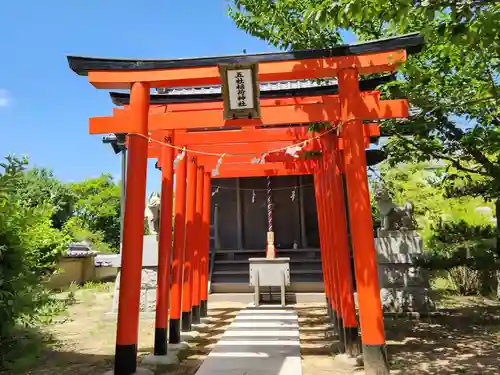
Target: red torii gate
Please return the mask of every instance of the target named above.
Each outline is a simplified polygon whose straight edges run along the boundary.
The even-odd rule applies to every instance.
[[[352,356],[359,354],[358,330],[354,305],[349,251],[347,237],[344,200],[342,194],[342,186],[335,187],[316,182],[318,203],[322,206],[329,200],[322,200],[327,196],[326,192],[334,192],[336,223],[334,227],[342,229],[335,231],[334,244],[329,244],[330,240],[324,223],[321,218],[320,225],[323,229],[322,243],[326,247],[332,246],[329,254],[325,252],[322,257],[323,269],[329,278],[325,279],[325,290],[327,297],[327,303],[332,315],[332,320],[336,323],[343,349]],[[283,170],[287,175],[300,174],[313,174],[315,169],[319,172],[319,166],[315,160],[295,159],[289,155],[276,155],[272,163],[260,164],[249,164],[249,156],[240,156],[236,158],[247,161],[233,164],[229,161],[221,165],[218,178],[233,176],[267,176]],[[201,288],[202,293],[207,291],[208,273],[206,258],[199,260],[194,257],[193,262],[194,266],[192,291],[196,291]],[[241,153],[264,152],[279,146],[286,146],[286,143],[266,143],[257,145],[246,143],[241,143],[236,146]],[[219,156],[193,156],[189,163],[193,165],[197,163],[206,169],[211,170],[216,167]],[[162,164],[161,150],[151,145],[149,151],[149,157],[159,157],[157,166],[161,168]],[[231,145],[222,143],[204,150],[213,153],[227,149]],[[193,323],[198,320],[197,310],[200,303],[197,297],[193,297]],[[368,126],[365,131],[366,135],[374,136],[378,135],[378,127]],[[184,321],[189,322],[190,317],[187,313],[192,310],[187,306],[187,301],[183,300]],[[232,141],[245,140],[245,131],[239,131],[241,140],[235,136],[236,131],[232,131],[230,137]],[[201,266],[202,282],[196,275],[198,271],[195,266],[200,263],[206,267]],[[185,145],[191,150],[189,139],[189,134],[183,140]],[[197,140],[194,136],[190,141],[202,143],[212,143],[201,139]],[[219,132],[219,139],[225,140],[224,132]],[[201,297],[202,315],[204,316],[203,308],[205,305]],[[339,289],[334,289],[336,282],[340,285]],[[183,329],[190,330],[187,322]],[[203,253],[202,257],[208,257],[208,253]],[[197,202],[202,195],[197,194]],[[317,182],[320,174],[316,174]],[[235,156],[227,158],[233,160]],[[332,272],[336,276],[329,276]],[[336,265],[341,262],[341,266]],[[334,269],[330,268],[335,265]]]
[[[287,175],[302,174],[312,174],[315,167],[314,162],[301,159],[296,159],[289,155],[270,153],[269,157],[273,159],[274,163],[259,164],[255,165],[249,164],[251,155],[255,156],[261,153],[266,153],[278,148],[283,149],[288,146],[292,146],[296,143],[278,142],[265,142],[267,129],[256,131],[244,131],[240,130],[216,133],[219,144],[215,145],[208,137],[200,138],[198,133],[186,133],[174,139],[187,148],[189,152],[194,154],[187,163],[194,169],[196,163],[210,171],[216,167],[222,155],[223,150],[228,152],[227,161],[220,166],[222,170],[220,177],[226,177],[229,172],[241,177],[247,171],[253,176],[274,174],[278,172],[283,172]],[[188,279],[185,286],[187,290],[193,290],[193,300],[189,293],[183,294],[182,307],[182,331],[190,331],[192,322],[197,323],[200,317],[205,316],[206,299],[202,297],[200,302],[198,291],[201,287],[201,294],[206,293],[207,287],[205,283],[200,284],[198,264],[204,264],[201,268],[203,279],[208,282],[208,269],[204,268],[208,254],[203,251],[203,259],[198,261],[196,247],[188,243],[186,247],[186,254],[195,254],[193,259],[187,258],[187,264],[184,269],[184,277]],[[348,352],[353,355],[357,353],[357,325],[345,329],[355,332],[348,336],[345,344]],[[155,147],[155,143],[151,143],[148,153],[149,158],[158,158],[157,167],[171,162],[167,160],[162,164],[162,155],[166,152],[160,147]],[[365,127],[365,148],[369,145],[369,137],[379,136],[378,124],[369,124]],[[178,303],[179,297],[176,293],[171,309],[174,319],[180,318]],[[290,138],[290,129],[272,129],[281,131],[281,139]],[[313,148],[318,140],[305,134],[301,139],[312,143]],[[178,191],[185,188],[183,175],[181,175],[177,187]],[[240,143],[246,140],[248,135],[254,133],[254,143]],[[193,284],[191,287],[189,278],[191,263],[193,264]],[[179,339],[177,334],[171,335],[171,343],[177,343]],[[203,198],[200,190],[195,198],[197,203]],[[350,274],[341,279],[351,279],[350,268],[343,268]],[[174,262],[181,262],[176,258],[181,255],[179,250],[174,257]],[[186,238],[190,239],[194,237],[194,233],[187,232]],[[172,327],[172,332],[177,332],[178,324]],[[198,189],[201,180],[199,176],[196,185]],[[192,177],[188,176],[187,180],[194,180],[194,171]],[[196,149],[192,148],[192,143],[198,144]],[[346,253],[349,260],[349,249],[345,248]],[[193,218],[187,217],[186,222],[190,222]],[[174,239],[174,243],[180,243],[181,240]],[[349,317],[356,314],[353,309]],[[177,277],[174,276],[173,282],[177,283]],[[352,295],[352,289],[345,295]],[[204,243],[208,243],[208,238],[204,238]],[[223,143],[229,140],[236,143]],[[278,137],[278,132],[274,132],[275,137]],[[170,139],[173,134],[166,134]],[[188,209],[193,205],[188,202]],[[157,311],[163,307],[159,304]],[[257,132],[261,137],[255,137]],[[197,155],[200,151],[204,155]],[[237,163],[230,163],[236,159]],[[162,256],[169,257],[169,253]],[[156,138],[154,133],[151,137]],[[173,289],[178,290],[175,285]],[[230,154],[234,152],[238,155]]]
[[[250,158],[249,154],[255,157],[256,153],[265,153],[271,150],[295,144],[293,143],[288,144],[282,140],[308,140],[313,143],[318,141],[308,133],[305,127],[295,128],[267,129],[257,130],[240,130],[212,132],[217,138],[217,145],[214,144],[214,140],[206,137],[210,132],[198,133],[178,133],[175,138],[177,143],[187,147],[190,151],[194,150],[192,146],[197,144],[197,150],[205,154],[199,155],[195,152],[197,163],[210,171],[215,168],[223,150],[229,153],[237,152],[241,154],[228,156],[226,161],[222,166],[222,176],[227,177],[229,172],[240,177],[246,172],[253,176],[275,174],[281,172],[288,175],[313,173],[315,165],[307,161],[295,159],[289,155],[270,154],[267,161],[271,158],[276,163],[263,165],[255,165],[249,164]],[[208,272],[207,265],[208,249],[201,260],[196,259],[198,253],[194,247],[195,257],[187,260],[189,268],[193,262],[193,287],[188,286],[190,280],[186,281],[186,289],[193,289],[193,300],[190,306],[190,294],[184,294],[182,304],[182,330],[188,332],[191,328],[191,318],[194,323],[199,322],[199,318],[206,315],[206,298],[207,284],[199,282],[197,265],[201,262],[202,278],[208,283]],[[161,167],[164,150],[153,143],[149,147],[148,157],[158,158],[157,166]],[[366,147],[368,147],[368,137],[375,137],[380,134],[378,124],[369,124],[365,126]],[[358,351],[356,347],[357,327],[355,326],[354,334],[347,337],[346,346],[349,353],[353,354]],[[181,315],[176,313],[180,309],[177,304],[180,297],[176,295],[171,310],[175,319]],[[267,135],[272,129],[275,142],[269,142]],[[171,343],[179,343],[178,335],[174,334],[171,339]],[[178,185],[178,190],[184,187],[183,182],[185,178],[181,177]],[[202,194],[199,190],[196,200],[197,204],[202,198]],[[187,254],[191,254],[191,244],[187,244]],[[151,134],[151,139],[157,139],[158,132]],[[189,278],[189,270],[184,269],[184,276]],[[173,262],[181,262],[176,258],[181,255],[177,252]],[[201,180],[199,176],[196,185],[198,191]],[[258,143],[240,143],[247,142],[248,138]],[[172,330],[175,334],[179,325],[175,325]],[[193,238],[193,233],[187,233],[187,238]],[[157,311],[161,310],[163,307],[160,303],[157,307]],[[169,254],[164,254],[161,258],[169,258]],[[201,289],[201,301],[197,292]],[[188,165],[193,165],[194,157]],[[172,134],[167,133],[167,137],[172,137]],[[188,216],[187,220],[188,224],[191,220]],[[204,239],[204,243],[208,243],[208,239]],[[174,284],[178,280],[174,276]],[[214,155],[219,151],[219,156]],[[173,290],[178,290],[176,285]],[[277,142],[278,138],[282,142]],[[224,143],[229,141],[234,143]],[[192,206],[188,202],[188,207]],[[161,323],[161,318],[157,325]]]
[[[315,122],[340,123],[340,132],[344,145],[344,167],[347,187],[349,216],[357,220],[351,220],[352,242],[354,253],[365,369],[367,374],[388,374],[388,369],[374,245],[366,169],[365,142],[361,121],[386,118],[407,117],[408,106],[405,100],[381,101],[378,92],[360,92],[358,75],[392,71],[406,59],[407,51],[418,49],[424,41],[417,35],[408,35],[354,46],[344,46],[323,50],[178,60],[130,60],[100,59],[70,56],[68,60],[72,69],[80,75],[88,75],[89,82],[101,89],[131,89],[130,106],[129,110],[115,110],[115,116],[90,119],[90,134],[115,133],[129,133],[129,143],[122,265],[115,364],[115,375],[131,375],[136,369],[137,333],[140,289],[144,203],[149,133],[157,131],[202,128],[296,124]],[[150,88],[220,84],[218,64],[257,62],[259,66],[258,81],[325,78],[337,75],[339,94],[277,99],[261,99],[261,119],[223,120],[221,103],[172,104],[164,108],[150,106]],[[320,172],[316,177],[321,238],[330,238],[331,228],[327,223],[335,219],[331,200],[325,199],[325,194],[335,192],[340,171],[335,140],[328,142],[322,139],[323,151]],[[325,264],[325,286],[332,289],[327,292],[333,306],[339,307],[335,268]],[[191,187],[188,192],[188,212],[196,212],[196,190]],[[182,194],[176,193],[176,213],[182,210]],[[332,254],[334,247],[327,240],[324,247],[326,254]],[[175,177],[182,180],[182,167]],[[169,199],[165,195],[162,204]]]

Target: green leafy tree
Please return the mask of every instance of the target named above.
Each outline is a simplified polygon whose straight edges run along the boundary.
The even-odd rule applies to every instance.
[[[228,12],[238,27],[282,49],[325,48],[342,42],[339,32],[348,30],[362,40],[374,39],[410,32],[420,32],[425,36],[426,46],[421,53],[411,56],[398,73],[398,80],[381,87],[383,94],[391,98],[407,97],[414,113],[408,121],[388,121],[383,124],[383,131],[393,135],[384,147],[391,166],[403,162],[417,162],[445,160],[448,166],[446,183],[449,196],[474,195],[496,202],[496,211],[500,213],[500,98],[499,94],[500,60],[500,2],[483,0],[425,0],[421,1],[349,0],[322,1],[318,0],[234,0]],[[413,136],[408,137],[408,129]],[[496,215],[500,224],[500,214]]]
[[[229,14],[240,28],[255,36],[265,40],[276,47],[287,49],[310,48],[310,47],[325,48],[330,43],[340,43],[340,30],[351,30],[360,37],[382,37],[388,33],[404,33],[419,27],[419,31],[430,33],[436,27],[433,23],[437,18],[440,33],[448,37],[460,37],[465,43],[485,48],[495,45],[498,49],[499,22],[500,18],[497,0],[424,0],[420,1],[408,0],[389,1],[383,0],[336,0],[332,1],[316,0],[233,0],[229,9]],[[439,18],[444,14],[446,18]]]
[[[69,185],[63,183],[57,178],[56,178],[51,170],[44,168],[31,168],[24,172],[21,178],[17,180],[15,190],[22,205],[26,207],[34,208],[43,206],[48,204],[53,207],[51,219],[54,227],[60,229],[64,224],[72,215],[75,202],[77,197]]]
[[[90,242],[98,243],[105,243],[116,252],[119,248],[120,242],[120,187],[113,180],[111,174],[104,174],[99,177],[85,180],[81,182],[72,184],[71,188],[78,198],[75,205],[74,217],[65,228],[71,228],[72,234],[79,233],[80,237],[84,236],[86,230],[87,231]]]

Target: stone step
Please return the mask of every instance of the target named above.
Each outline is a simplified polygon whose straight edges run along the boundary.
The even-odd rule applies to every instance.
[[[232,273],[228,273],[212,274],[212,285],[215,289],[216,284],[220,283],[223,284],[240,284],[249,285],[249,275],[241,273]],[[299,283],[303,282],[310,283],[318,283],[322,282],[322,273],[291,273],[290,278],[292,283]]]
[[[242,262],[235,263],[229,262],[221,263],[217,260],[214,264],[214,272],[225,271],[231,271],[234,273],[242,273],[249,274],[249,264]],[[297,273],[300,271],[322,271],[322,265],[320,261],[312,262],[302,262],[290,262],[290,269],[292,273]]]
[[[242,250],[218,250],[215,254],[215,260],[248,260],[248,258],[256,258],[265,257],[265,252],[262,250],[250,250],[244,249]],[[287,257],[292,260],[297,259],[316,259],[321,260],[321,255],[319,249],[277,249],[276,251],[279,257]]]
[[[221,302],[237,302],[245,304],[253,303],[254,298],[254,294],[250,287],[248,292],[219,292],[210,294],[208,298],[210,302],[220,303]],[[294,294],[297,303],[325,303],[325,296],[323,292],[294,292],[290,290],[298,290],[302,287],[308,286],[304,284],[300,285],[293,285],[293,283],[287,292],[287,294]],[[317,289],[321,290],[323,286],[319,284],[315,285],[309,285],[309,289],[314,286]],[[223,290],[223,284],[218,286]],[[264,325],[267,323],[261,322],[258,324]]]
[[[290,273],[291,275],[308,274],[322,274],[322,270],[312,269],[296,269],[290,268]],[[238,275],[242,274],[242,270],[233,270],[235,269],[227,270],[220,270],[216,268],[214,268],[212,275]],[[248,277],[248,271],[247,273],[246,277],[247,275]]]
[[[233,253],[259,253],[264,255],[265,257],[265,249],[223,249],[213,250],[214,249],[210,250],[216,252],[216,254]],[[292,249],[294,248],[286,249],[276,248],[276,251],[280,253],[283,252],[316,252],[320,252],[320,248],[304,248]]]
[[[218,342],[197,371],[195,375],[236,374],[265,374],[302,375],[298,321],[297,314],[282,310],[282,314],[258,314],[256,310],[252,311],[242,310],[224,333]],[[251,329],[243,330],[236,325],[241,322],[247,322],[255,325]],[[261,328],[259,323],[272,319],[268,322],[273,323],[274,332],[270,331],[269,327]]]
[[[221,259],[216,259],[214,260],[215,264],[244,264],[248,265],[250,260],[246,259],[231,260]],[[321,263],[321,259],[317,258],[309,258],[305,257],[307,258],[301,259],[294,258],[290,259],[290,263]]]

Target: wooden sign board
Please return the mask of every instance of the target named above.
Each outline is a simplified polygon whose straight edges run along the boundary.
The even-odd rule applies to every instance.
[[[258,64],[245,64],[243,65],[219,65],[219,71],[221,76],[223,101],[224,105],[223,116],[225,120],[242,119],[253,119],[261,117],[260,111],[259,94],[259,85],[257,81],[258,73]]]

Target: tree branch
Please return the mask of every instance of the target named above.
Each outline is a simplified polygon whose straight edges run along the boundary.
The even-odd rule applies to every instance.
[[[483,166],[491,177],[494,177],[495,179],[500,178],[500,167],[496,165],[487,158],[482,152],[477,149],[466,144],[462,144],[462,147],[473,157],[475,161]],[[445,118],[443,118],[443,126],[448,129],[451,133],[450,135],[455,139],[458,143],[463,136],[463,131],[457,127]]]
[[[455,168],[464,172],[472,173],[481,175],[486,176],[490,175],[486,172],[479,170],[469,168],[462,165],[459,160],[453,158],[449,156],[433,151],[424,151],[431,156],[436,159],[446,160],[450,162]],[[400,140],[417,150],[423,152],[417,143],[396,133],[395,136]]]

